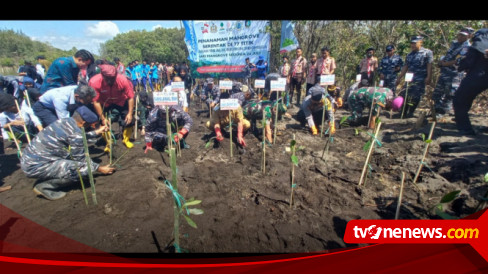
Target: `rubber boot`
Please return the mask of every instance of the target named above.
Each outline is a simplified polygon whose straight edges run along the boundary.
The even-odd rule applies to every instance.
[[[37,184],[33,189],[34,192],[38,195],[40,195],[44,197],[49,200],[57,200],[66,196],[66,192],[58,189],[64,186],[62,185],[66,185],[69,181],[70,180],[62,179],[50,179],[52,180],[47,180]]]
[[[106,143],[106,148],[105,146],[104,152],[109,153],[110,151],[110,143],[112,142],[112,138],[110,138],[110,134],[111,134],[110,132],[106,132],[102,134],[103,137]]]
[[[130,142],[130,136],[132,135],[133,131],[133,127],[125,127],[123,133],[123,142],[128,149],[132,148],[134,146],[132,142]]]

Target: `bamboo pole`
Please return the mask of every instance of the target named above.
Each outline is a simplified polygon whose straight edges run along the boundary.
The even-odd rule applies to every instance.
[[[135,126],[134,135],[134,139],[137,140],[138,130],[138,108],[139,98],[139,94],[136,94],[135,112]]]
[[[375,140],[377,139],[380,129],[382,123],[380,122],[379,122],[376,129],[375,136],[374,134],[374,139],[372,139],[371,145],[369,149],[369,150],[365,163],[363,167],[362,173],[358,184],[360,187],[363,182],[369,162],[372,152],[375,146]]]
[[[371,103],[369,115],[367,127],[368,125],[368,128],[371,123],[371,120],[374,106],[375,100],[375,96],[376,88],[375,86],[373,92],[372,101]]]
[[[169,110],[168,106],[165,106],[166,114],[166,121],[167,133],[168,145],[168,149],[170,149],[172,148],[171,131],[171,126],[169,122]]]
[[[28,94],[27,88],[25,91],[25,95],[27,102],[27,103],[30,109],[31,108],[32,108],[29,95]]]
[[[109,129],[108,136],[107,140],[109,140],[109,146],[110,150],[109,155],[109,164],[112,164],[113,156],[113,148],[112,131],[112,127],[111,118],[110,116],[108,120],[109,124]],[[107,134],[106,132],[105,134]]]
[[[326,108],[326,104],[324,104],[323,109],[322,117],[321,126],[320,138],[322,138],[324,130],[325,116]]]
[[[428,151],[429,145],[430,147],[430,141],[428,144],[427,142],[424,148],[423,155],[419,166],[417,170],[416,174],[414,178],[413,183],[415,185],[421,171],[423,167],[425,158],[426,158]],[[432,138],[433,132],[436,125],[436,124],[435,120],[432,124],[431,128],[429,133],[428,140],[431,140]]]
[[[30,145],[30,141],[31,141],[29,133],[25,121],[21,112],[21,110],[17,101],[18,100],[14,100],[17,109],[20,117],[23,124],[24,131],[28,142]]]
[[[15,143],[20,156],[22,157],[22,153],[17,139],[15,136],[15,135],[9,123],[8,125],[7,123],[10,133],[11,131],[12,137],[13,138]]]
[[[290,208],[292,207],[293,201],[293,193],[294,187],[295,169],[295,165],[292,160],[291,182],[291,186],[290,203]],[[292,146],[292,155],[295,156],[295,150],[296,152],[295,146],[296,148],[296,141],[294,146]],[[293,134],[293,139],[295,142],[295,134]]]
[[[263,131],[262,154],[262,173],[265,174],[266,166],[266,121],[265,112],[265,108],[262,109],[263,116],[262,121]]]
[[[229,123],[230,139],[230,156],[232,159],[233,155],[233,147],[232,130],[232,123],[231,110],[229,110]]]
[[[180,141],[179,137],[177,143],[176,141],[176,145],[177,153],[178,157],[181,157],[181,149],[180,145]],[[175,121],[176,125],[175,133],[178,134],[179,130],[178,120],[176,117]]]
[[[88,149],[87,141],[86,137],[85,130],[82,126],[81,128],[85,153],[85,158],[87,165],[88,172],[89,178],[90,183],[92,192],[92,199],[94,204],[97,205],[96,191],[94,181],[92,172],[91,167],[91,161]]]
[[[171,163],[170,163],[172,171],[172,178],[171,183],[173,188],[177,193],[178,189],[177,174],[176,157],[176,153],[175,148],[170,148],[170,155]],[[178,252],[180,244],[179,239],[179,217],[180,215],[178,207],[177,202],[178,201],[174,200],[174,206],[173,204],[174,212],[174,235],[176,248],[176,252]]]
[[[279,91],[274,91],[277,92],[276,108],[275,113],[274,129],[273,140],[273,144],[275,144],[277,131],[278,115],[279,104],[279,100],[281,96],[281,92]]]
[[[405,107],[408,102],[408,90],[409,82],[407,82],[406,85],[406,89],[405,96],[404,100],[403,105],[401,116],[401,119],[403,119],[405,108]]]
[[[402,178],[400,191],[397,205],[395,217],[395,220],[398,220],[400,212],[401,205],[402,201],[403,191],[405,176],[405,174],[402,170]]]

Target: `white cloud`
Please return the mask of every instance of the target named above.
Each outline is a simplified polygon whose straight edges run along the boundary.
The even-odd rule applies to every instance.
[[[95,54],[99,54],[99,47],[100,43],[104,43],[106,40],[102,39],[82,37],[74,36],[75,37],[70,36],[56,35],[47,35],[43,36],[30,37],[34,40],[42,42],[47,42],[54,47],[64,50],[69,50],[75,47],[78,49],[85,49]]]
[[[100,39],[110,39],[120,33],[118,26],[114,23],[110,21],[103,21],[92,25],[89,25],[85,31],[86,36],[91,38]]]
[[[152,27],[152,31],[153,31],[158,28],[164,28],[159,24],[157,25],[156,25]]]

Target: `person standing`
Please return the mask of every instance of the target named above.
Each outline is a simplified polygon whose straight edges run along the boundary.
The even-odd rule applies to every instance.
[[[116,58],[115,56],[114,60],[116,67],[118,75],[119,74],[123,74],[125,73],[125,69],[124,65],[117,56]]]
[[[296,106],[300,106],[301,89],[303,83],[306,78],[306,71],[307,61],[302,55],[302,50],[299,46],[296,51],[297,58],[292,62],[291,66],[290,95],[290,102],[294,101],[293,100],[293,95],[296,90]]]
[[[283,64],[280,68],[280,77],[282,78],[286,78],[285,93],[286,91],[286,105],[289,106],[290,102],[289,90],[290,80],[290,65],[288,62],[288,56],[284,55],[283,58]]]
[[[369,84],[374,84],[374,79],[375,73],[378,68],[378,61],[376,57],[374,55],[375,49],[371,47],[366,50],[366,57],[362,60],[358,66],[359,68],[359,72],[361,75],[362,79],[368,79]]]
[[[244,66],[242,70],[243,73],[244,83],[249,86],[252,75],[252,68],[256,68],[256,65],[250,62],[250,60],[248,56],[245,60],[246,64]]]
[[[307,74],[306,83],[307,81],[306,90],[306,96],[310,95],[310,91],[309,93],[310,88],[314,86],[316,83],[317,77],[317,54],[315,53],[313,53],[309,63],[308,62],[307,69]]]
[[[398,74],[403,66],[403,61],[401,57],[395,53],[395,49],[394,45],[388,45],[386,48],[386,57],[382,58],[379,65],[380,80],[384,80],[383,87],[389,88],[395,95],[396,87],[396,82]]]
[[[90,64],[94,63],[94,56],[88,51],[83,49],[76,52],[74,56],[68,57],[61,57],[55,60],[49,68],[40,90],[42,94],[51,89],[71,85],[77,85],[78,81],[78,76],[81,69],[86,69]]]
[[[423,36],[412,36],[410,45],[411,47],[411,52],[406,56],[405,63],[399,76],[395,84],[398,85],[407,72],[413,73],[413,78],[408,88],[408,98],[405,98],[405,111],[407,117],[413,117],[413,114],[425,92],[425,86],[431,84],[432,76],[432,72],[433,52],[429,49],[422,47],[423,41]],[[401,97],[405,97],[405,91],[400,92]]]
[[[475,135],[476,133],[471,124],[468,113],[476,96],[488,88],[488,28],[477,30],[472,40],[472,45],[468,50],[466,56],[460,62],[458,71],[466,71],[467,73],[460,85],[454,96],[453,103],[455,114],[455,118],[456,126],[459,132],[464,135]]]
[[[257,73],[258,79],[264,80],[265,79],[268,66],[268,63],[264,60],[264,56],[260,55],[258,61],[259,62],[256,62]]]
[[[435,103],[435,113],[444,114],[449,111],[453,96],[452,89],[454,78],[459,75],[455,66],[458,62],[458,59],[463,57],[467,53],[467,49],[470,45],[469,40],[470,32],[465,28],[458,32],[456,40],[452,42],[450,47],[446,54],[437,64],[441,71],[440,75],[433,93],[433,99]]]

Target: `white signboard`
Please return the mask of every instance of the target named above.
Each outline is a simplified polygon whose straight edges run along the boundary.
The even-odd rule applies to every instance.
[[[279,78],[281,79],[285,79],[285,81],[279,80],[271,80],[271,91],[285,91],[286,82],[286,78]]]
[[[259,88],[264,88],[265,86],[265,80],[261,80],[257,79],[256,78],[254,86],[256,89]]]
[[[361,74],[357,74],[356,78],[356,82],[360,82],[361,80]]]
[[[414,74],[412,73],[406,73],[405,78],[405,82],[411,82],[413,78]]]
[[[223,110],[233,110],[238,109],[240,105],[239,104],[238,99],[221,99],[220,102],[220,109]]]
[[[171,85],[171,91],[175,92],[179,91],[184,90],[185,86],[184,88],[184,82],[180,81],[178,82],[172,82]]]
[[[335,75],[333,74],[329,75],[321,75],[320,78],[320,85],[323,86],[330,85],[334,85],[335,83]]]
[[[223,81],[219,81],[219,88],[222,90],[231,90],[232,88],[232,81],[228,81],[222,80]]]
[[[384,80],[380,80],[379,85],[381,87],[385,86],[384,85]]]
[[[158,106],[165,106],[178,105],[178,93],[174,92],[153,92],[153,97],[154,105]]]

